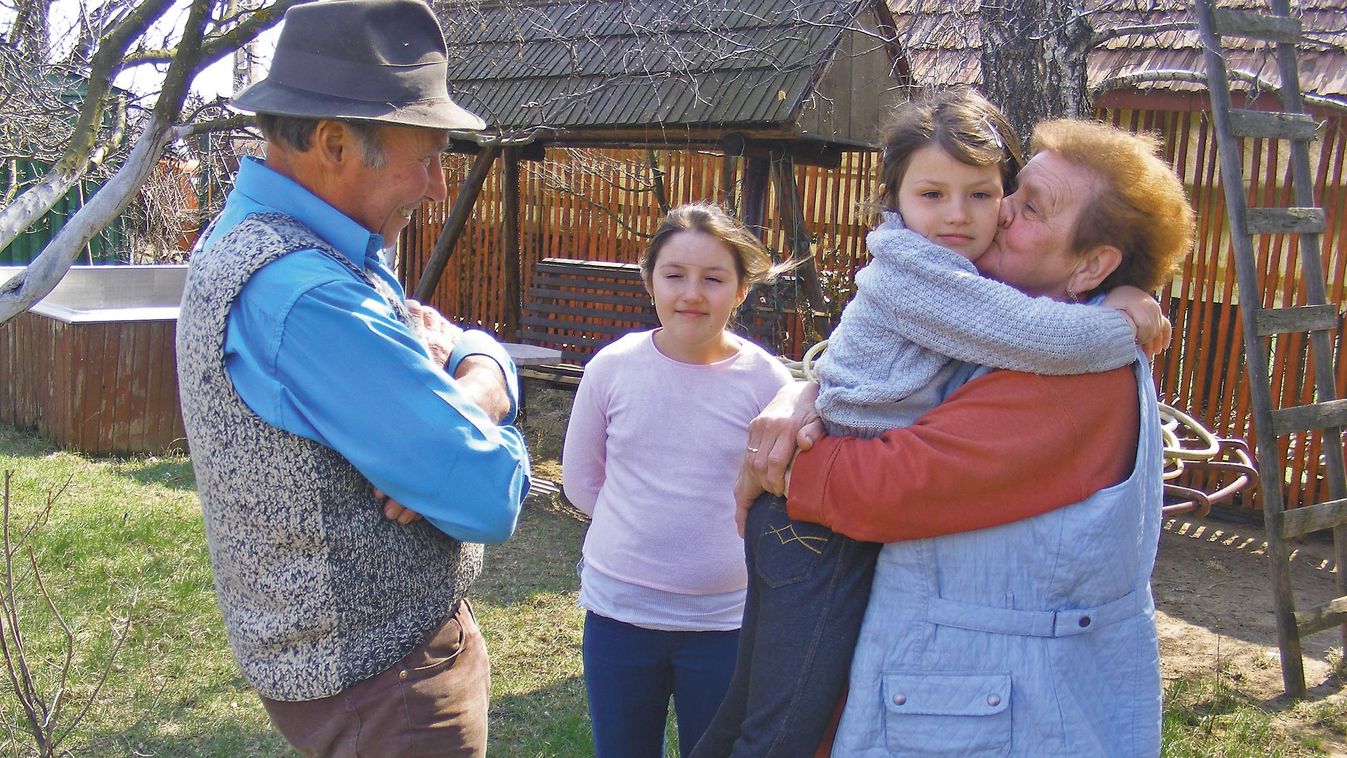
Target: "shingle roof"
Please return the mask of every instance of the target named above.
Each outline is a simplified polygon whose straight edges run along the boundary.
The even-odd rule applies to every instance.
[[[1084,0],[1084,9],[1097,33],[1141,25],[1184,25],[1188,27],[1112,37],[1091,52],[1088,61],[1088,80],[1091,87],[1107,89],[1121,77],[1160,71],[1206,72],[1190,0]],[[977,83],[981,78],[979,30],[977,20],[978,0],[888,0],[895,19],[898,41],[911,63],[913,74],[919,84]],[[1302,91],[1337,99],[1347,105],[1347,17],[1342,0],[1292,0],[1292,12],[1301,18],[1304,38],[1298,61]],[[1274,57],[1250,43],[1235,46],[1226,56],[1228,69],[1258,76],[1279,85]],[[1201,83],[1157,80],[1136,82],[1133,86],[1148,90],[1206,90]],[[1221,0],[1219,6],[1267,12],[1266,0]],[[1232,87],[1244,86],[1232,80]]]
[[[456,101],[486,119],[488,127],[516,133],[540,126],[571,130],[788,123],[809,93],[849,24],[868,2],[861,0],[514,0],[510,2],[451,5],[441,11],[450,48],[450,81]]]

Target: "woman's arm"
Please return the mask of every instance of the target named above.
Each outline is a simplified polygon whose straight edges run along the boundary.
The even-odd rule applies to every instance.
[[[1054,375],[1104,371],[1130,364],[1136,357],[1136,338],[1131,323],[1113,308],[1075,305],[1023,294],[1009,286],[981,276],[965,258],[910,231],[878,229],[866,238],[878,265],[874,272],[862,272],[870,303],[884,306],[896,332],[922,347],[957,360],[1011,370]]]
[[[592,516],[599,493],[606,479],[607,416],[605,408],[606,384],[603,363],[591,361],[576,392],[564,441],[562,459],[564,492],[568,501],[586,515]]]
[[[1131,368],[1103,373],[1057,377],[998,371],[969,382],[909,428],[892,430],[876,438],[825,437],[797,457],[790,475],[787,504],[792,518],[820,523],[855,539],[890,542],[973,530],[1013,522],[1082,500],[1095,491],[1126,479],[1134,463],[1139,423],[1136,382]]]

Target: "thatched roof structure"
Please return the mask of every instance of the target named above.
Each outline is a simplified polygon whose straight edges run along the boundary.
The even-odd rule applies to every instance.
[[[448,5],[441,13],[450,47],[450,78],[457,100],[487,120],[489,133],[559,142],[664,143],[717,140],[735,131],[749,138],[802,140],[856,146],[869,143],[876,117],[892,87],[891,70],[895,49],[885,43],[891,19],[882,0],[512,0]]]
[[[1085,0],[1084,9],[1099,41],[1088,57],[1088,84],[1096,95],[1123,88],[1144,92],[1205,92],[1202,52],[1190,0]],[[980,0],[889,0],[903,61],[916,85],[976,84],[981,80],[980,39],[977,12]],[[1302,0],[1292,6],[1304,29],[1302,52],[1298,59],[1302,92],[1347,106],[1347,16],[1341,0]],[[1249,77],[1274,86],[1280,84],[1274,56],[1253,44],[1227,40],[1233,47],[1226,60],[1236,89],[1249,89]],[[1264,0],[1224,0],[1220,6],[1268,12]]]

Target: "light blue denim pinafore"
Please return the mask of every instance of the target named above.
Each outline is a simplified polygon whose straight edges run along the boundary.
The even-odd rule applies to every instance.
[[[832,753],[839,756],[1154,756],[1159,753],[1161,716],[1159,658],[1149,580],[1157,549],[1162,503],[1162,447],[1156,398],[1145,360],[1135,365],[1139,394],[1141,431],[1135,467],[1128,479],[1075,504],[1010,525],[963,534],[886,545],[879,556],[872,592],[852,666],[849,697]]]

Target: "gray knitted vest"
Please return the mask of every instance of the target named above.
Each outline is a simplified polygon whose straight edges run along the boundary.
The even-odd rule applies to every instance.
[[[404,527],[384,519],[369,482],[341,456],[327,447],[269,425],[252,412],[236,393],[224,367],[223,348],[228,310],[246,282],[262,266],[293,251],[316,248],[341,262],[373,288],[375,283],[296,220],[279,214],[252,214],[210,248],[192,256],[177,326],[177,358],[181,400],[219,600],[232,650],[249,681],[267,698],[290,701],[328,697],[394,665],[454,611],[481,569],[482,546],[456,542],[422,520]]]

